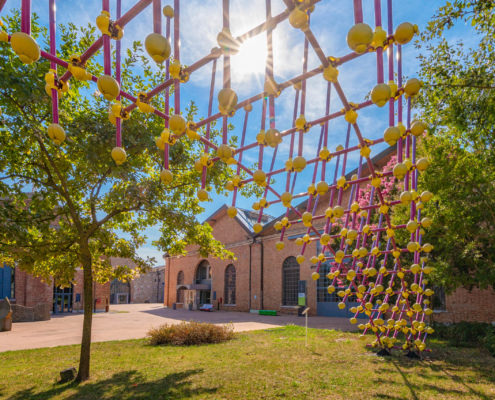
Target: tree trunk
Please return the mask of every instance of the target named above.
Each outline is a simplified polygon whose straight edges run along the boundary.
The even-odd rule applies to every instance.
[[[78,374],[75,381],[80,382],[85,381],[89,379],[90,367],[90,358],[91,336],[92,324],[93,302],[93,289],[92,266],[92,260],[90,251],[87,242],[81,246],[81,261],[83,269],[83,292],[84,314],[82,338],[79,367]]]

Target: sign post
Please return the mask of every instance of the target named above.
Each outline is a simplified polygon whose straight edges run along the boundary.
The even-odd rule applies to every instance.
[[[308,342],[308,311],[311,309],[308,307],[306,307],[302,312],[303,315],[305,315],[305,336],[306,334],[305,341],[305,345],[307,348]]]

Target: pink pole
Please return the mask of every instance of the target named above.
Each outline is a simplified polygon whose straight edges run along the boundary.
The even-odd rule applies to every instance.
[[[377,83],[384,83],[384,77],[383,54],[383,47],[380,46],[376,51],[377,57]],[[382,23],[381,16],[381,0],[374,0],[375,12],[375,26],[380,28]]]
[[[107,35],[103,35],[103,39],[104,59],[104,73],[107,75],[111,75],[111,52],[110,37]],[[102,0],[102,9],[109,12],[110,10],[109,4],[109,0]]]
[[[121,42],[119,39],[116,43],[116,79],[120,86],[121,80]],[[117,117],[116,120],[116,146],[121,148],[122,144],[122,123],[121,118]],[[119,19],[121,15],[121,0],[117,0],[117,7],[116,11],[117,19]],[[119,96],[117,97],[117,101],[121,101],[121,96],[119,92]]]
[[[169,144],[166,142],[164,150],[164,168],[167,169],[169,168]],[[165,90],[165,108],[164,112],[168,115],[170,113],[169,94],[169,86]],[[166,37],[167,41],[170,41],[170,17],[166,17]],[[169,80],[170,76],[169,70],[170,62],[168,58],[166,61],[166,80]],[[168,128],[169,126],[169,122],[168,118],[165,122],[165,127]]]
[[[123,28],[130,21],[146,8],[154,0],[140,0],[136,5],[131,8],[128,12],[115,22],[115,24]],[[103,37],[101,36],[82,54],[80,58],[83,64],[103,46]],[[71,77],[71,73],[68,71],[62,76],[61,80],[66,81]]]
[[[300,114],[304,115],[305,111],[306,89],[306,80],[303,80],[301,86],[301,97]],[[309,42],[307,36],[306,36],[304,44],[303,63],[303,74],[307,73],[308,56],[308,52]],[[298,152],[298,156],[302,156],[303,146],[303,139],[304,133],[301,129],[299,132]]]
[[[230,63],[230,57],[228,54],[224,54],[223,59],[223,88],[231,88]],[[229,0],[223,0],[223,28],[230,29],[229,12]],[[222,127],[222,143],[227,145],[228,137],[228,129],[227,116],[223,116]]]
[[[179,26],[180,16],[180,0],[174,0],[174,60],[180,60],[180,33],[179,29],[180,25]],[[180,114],[180,82],[176,79],[174,82],[174,114]]]
[[[50,55],[56,56],[56,0],[49,0],[49,25],[50,47]],[[55,88],[51,90],[52,96],[52,118],[54,123],[59,123],[58,104],[58,92]],[[55,75],[57,70],[57,64],[53,61],[51,61],[50,66],[51,69],[55,70]]]
[[[161,8],[161,0],[153,0],[153,29],[154,33],[158,33],[160,34],[162,33],[162,29]]]
[[[2,11],[2,10],[5,5],[7,0],[0,0],[0,11]]]
[[[211,78],[209,98],[208,111],[208,115],[211,115],[212,109],[213,98],[215,83],[216,67],[217,61],[215,58],[212,65],[212,73]],[[206,179],[207,169],[204,165],[202,172],[202,189],[204,189],[206,185]],[[206,139],[209,140],[210,138],[210,129],[211,127],[209,122],[206,128]],[[205,145],[205,153],[208,153],[209,148],[208,145]]]
[[[364,22],[363,21],[363,15],[362,4],[362,0],[353,0],[354,6],[354,16],[355,22],[356,24]]]
[[[29,35],[31,34],[31,0],[22,0],[21,7],[21,31]]]

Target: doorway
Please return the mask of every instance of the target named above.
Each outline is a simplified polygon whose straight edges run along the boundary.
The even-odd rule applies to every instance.
[[[55,286],[54,284],[53,295],[53,314],[66,313],[71,313],[73,310],[73,284],[69,284],[71,285],[67,287]]]

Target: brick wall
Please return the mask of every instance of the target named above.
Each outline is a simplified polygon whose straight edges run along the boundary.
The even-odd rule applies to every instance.
[[[451,294],[446,295],[446,311],[442,312],[435,312],[433,316],[434,320],[438,322],[446,322],[451,323],[463,321],[478,322],[486,322],[490,323],[495,322],[495,292],[492,288],[484,290],[474,288],[470,291],[463,288],[458,288]]]
[[[131,303],[163,303],[164,273],[164,267],[157,267],[144,274],[142,274],[137,278],[130,282],[131,288]]]
[[[46,303],[53,304],[53,286],[52,282],[46,283],[41,280],[16,267],[15,274],[15,303],[27,307],[33,307],[38,304]]]
[[[96,310],[104,310],[107,304],[110,305],[110,282],[104,283],[106,284],[93,283],[93,301],[97,300],[96,305]],[[83,269],[77,269],[74,277],[73,296],[73,310],[82,310],[84,302],[83,275]],[[80,302],[75,302],[78,294],[80,295]]]

